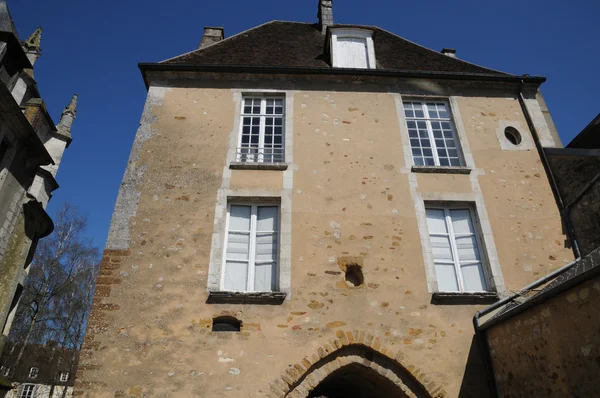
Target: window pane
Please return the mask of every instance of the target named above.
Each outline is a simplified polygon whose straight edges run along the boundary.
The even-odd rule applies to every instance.
[[[432,253],[435,261],[453,262],[453,256],[450,244],[450,238],[443,236],[439,236],[432,235],[430,238],[432,249]]]
[[[447,234],[447,229],[445,219],[445,214],[444,210],[438,209],[427,209],[426,212],[428,225],[430,233],[435,234]]]
[[[258,233],[256,239],[256,262],[273,261],[277,261],[277,233]]]
[[[276,269],[276,263],[266,263],[262,264],[257,264],[255,268],[255,273],[254,290],[259,292],[263,291],[273,291],[277,289],[276,282],[275,278],[277,274]]]
[[[230,211],[229,230],[246,231],[250,231],[250,224],[251,206],[230,205]]]
[[[458,258],[461,263],[464,262],[480,261],[480,258],[475,236],[464,236],[462,237],[457,237],[456,240],[457,250],[458,254]]]
[[[450,213],[455,234],[470,234],[474,233],[474,230],[471,221],[470,211],[467,209],[451,209]]]
[[[438,287],[440,291],[454,292],[459,290],[458,284],[456,276],[456,272],[455,268],[453,264],[442,264],[436,263],[435,266],[437,279],[438,283]]]
[[[467,291],[486,291],[486,286],[484,276],[481,264],[480,263],[476,264],[470,265],[461,266],[461,268],[466,292]]]
[[[226,258],[234,260],[248,260],[249,256],[249,252],[250,234],[245,232],[229,232],[228,235],[227,247]]]
[[[278,231],[278,206],[259,206],[257,212],[257,231]]]
[[[230,291],[247,291],[247,281],[248,263],[246,262],[227,261],[226,263],[224,275],[224,286],[225,290]]]

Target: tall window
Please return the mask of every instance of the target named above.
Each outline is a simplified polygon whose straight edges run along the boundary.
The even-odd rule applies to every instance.
[[[34,397],[34,393],[35,385],[29,384],[25,384],[22,388],[20,396],[20,398],[32,398]]]
[[[241,133],[237,152],[236,161],[241,162],[254,162],[273,163],[285,161],[284,150],[284,99],[280,97],[245,97],[243,100]]]
[[[278,257],[279,225],[279,206],[275,205],[239,204],[230,204],[228,209],[227,226],[227,235],[225,247],[225,253],[222,289],[226,291],[277,291]]]
[[[408,101],[404,103],[405,118],[406,117],[414,165],[437,166],[464,166],[460,151],[459,144],[456,136],[448,103],[443,102],[424,102]]]
[[[426,212],[431,245],[435,267],[439,290],[447,292],[479,292],[487,290],[479,237],[473,224],[474,216],[472,209],[468,207],[427,207]]]
[[[39,368],[35,367],[30,367],[29,374],[29,378],[35,379],[36,378],[37,378],[39,372]]]

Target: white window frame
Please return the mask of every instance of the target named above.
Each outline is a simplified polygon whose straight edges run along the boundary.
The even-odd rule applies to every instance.
[[[59,378],[60,382],[67,382],[69,379],[69,372],[60,372]]]
[[[39,373],[39,368],[37,367],[31,367],[30,366],[29,373],[28,377],[34,379],[38,377]]]
[[[472,205],[466,204],[445,204],[425,203],[425,210],[443,210],[445,215],[445,219],[447,234],[432,234],[449,237],[453,259],[453,263],[457,277],[458,291],[448,291],[439,289],[439,281],[438,284],[438,292],[445,293],[488,293],[492,291],[489,280],[489,263],[487,257],[487,253],[481,235],[479,223],[476,212]],[[468,210],[474,230],[474,233],[468,236],[474,236],[476,241],[480,259],[479,263],[483,274],[483,282],[485,290],[481,291],[466,290],[463,278],[460,260],[456,243],[456,236],[451,219],[450,210]],[[433,268],[436,272],[436,280],[440,280],[435,266],[436,260],[432,254]],[[431,240],[432,235],[428,227],[428,236],[430,248],[432,247]],[[460,238],[468,235],[460,234]]]
[[[434,160],[434,165],[416,165],[413,153],[413,148],[410,142],[411,136],[408,137],[410,150],[410,154],[412,161],[412,165],[416,166],[435,167],[466,167],[466,164],[464,156],[462,152],[462,145],[457,131],[453,109],[450,103],[447,99],[433,98],[407,98],[403,98],[402,104],[403,114],[406,125],[407,135],[409,131],[408,122],[411,121],[425,121],[426,123],[428,137],[431,144],[431,148]],[[440,165],[438,150],[432,128],[431,121],[449,122],[452,132],[454,142],[455,141],[460,166],[446,165]],[[446,105],[449,117],[448,119],[436,118],[431,118],[429,114],[427,103],[442,103]],[[411,118],[407,117],[405,111],[405,103],[420,103],[424,113],[424,118],[418,118],[415,117]]]
[[[34,398],[35,396],[35,385],[33,384],[24,384],[22,388],[21,392],[19,396],[21,398]]]
[[[373,37],[372,39],[373,32],[369,30],[363,29],[333,28],[335,29],[331,29],[331,47],[332,63],[333,67],[342,67],[342,60],[338,52],[336,51],[338,47],[338,38],[352,38],[363,39],[366,41],[367,61],[367,69],[376,69],[376,62]]]
[[[227,246],[229,234],[230,216],[230,212],[231,206],[251,206],[251,212],[249,254],[246,290],[239,292],[250,293],[255,293],[260,291],[254,290],[256,239],[257,213],[258,207],[264,206],[267,207],[277,207],[278,220],[277,241],[277,255],[275,271],[275,289],[266,292],[279,291],[280,264],[281,248],[281,207],[280,203],[267,202],[253,202],[233,201],[227,204],[227,212],[225,230],[225,240],[223,248],[223,254],[221,272],[220,290],[225,292],[225,277],[227,258]]]
[[[251,163],[285,163],[285,155],[286,133],[285,129],[286,123],[286,99],[284,95],[265,95],[256,93],[252,94],[243,95],[241,103],[239,132],[235,160],[236,162]],[[266,120],[267,117],[282,118],[282,126],[281,160],[278,162],[269,162],[264,160]],[[256,155],[257,160],[241,160],[244,155],[239,152],[242,148],[242,144],[244,121],[244,117],[260,117],[258,151]],[[260,114],[248,114],[244,112],[244,107],[247,99],[261,99]],[[282,114],[266,114],[267,99],[282,100]],[[252,145],[250,141],[248,145]],[[273,133],[273,138],[276,136]]]

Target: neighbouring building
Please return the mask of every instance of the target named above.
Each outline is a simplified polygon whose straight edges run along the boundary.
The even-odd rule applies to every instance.
[[[76,95],[62,113],[59,125],[55,125],[48,113],[36,85],[33,65],[41,54],[41,28],[37,29],[28,39],[20,42],[5,0],[0,0],[0,333],[0,353],[3,348],[17,307],[37,241],[53,231],[53,222],[44,209],[58,185],[55,178],[64,152],[71,142],[71,127],[76,114]]]
[[[26,346],[23,356],[23,360],[14,368],[10,366],[0,366],[0,375],[9,378],[17,385],[4,397],[9,398],[63,398],[72,396],[75,372],[77,368],[79,352],[76,350],[59,347],[56,342],[51,341],[45,345],[30,344]],[[8,363],[15,363],[21,347],[19,344],[14,345],[7,343],[5,350]]]
[[[318,23],[272,21],[225,39],[223,28],[207,27],[198,49],[162,62],[139,64],[149,92],[113,214],[75,384],[74,396],[104,397],[179,396],[220,397],[487,397],[493,388],[471,323],[475,312],[575,259],[541,149],[562,147],[539,89],[545,78],[507,74],[462,61],[452,49],[432,51],[375,26],[334,24],[332,1],[318,1]]]
[[[484,337],[488,348],[490,367],[498,396],[515,398],[537,396],[560,397],[590,397],[598,395],[598,376],[600,366],[600,281],[600,114],[565,148],[549,148],[545,150],[563,205],[563,217],[572,227],[580,256],[576,261],[524,288],[517,294],[482,311],[477,331]]]

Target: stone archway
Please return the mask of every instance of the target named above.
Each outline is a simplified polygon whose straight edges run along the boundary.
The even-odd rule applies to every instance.
[[[337,339],[329,342],[318,348],[316,353],[310,357],[306,357],[299,363],[288,368],[286,374],[272,383],[270,396],[284,398],[313,398],[322,397],[333,398],[351,396],[359,398],[376,396],[383,398],[440,398],[445,397],[446,391],[428,378],[423,372],[411,365],[404,366],[402,353],[398,352],[394,355],[392,350],[382,346],[379,339],[366,332],[337,330],[336,335]]]

